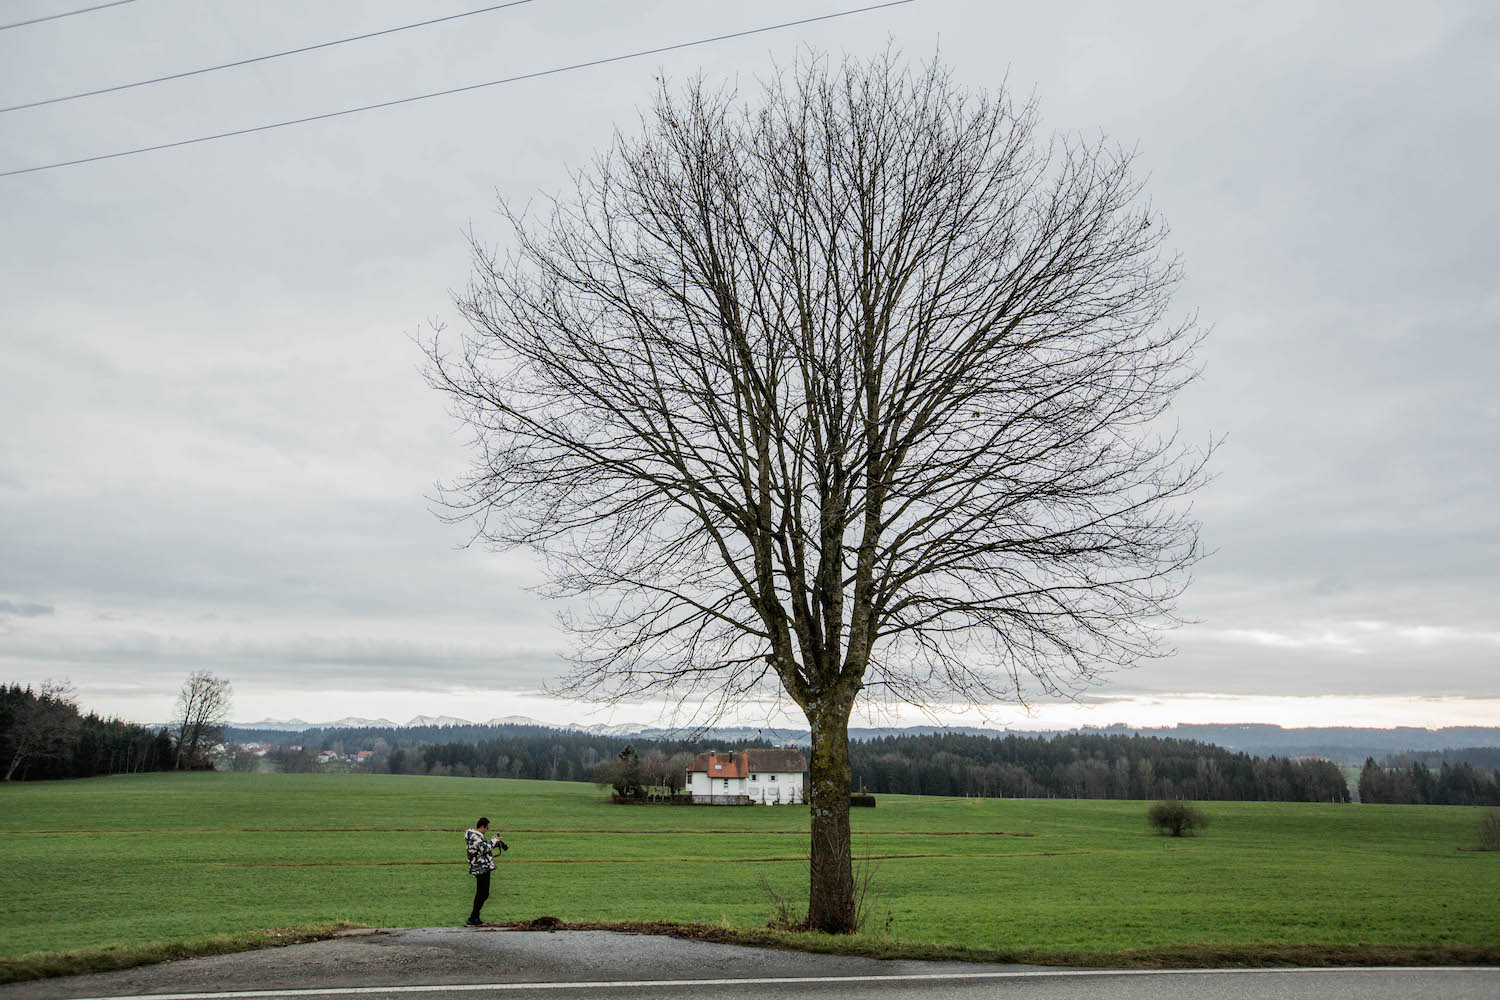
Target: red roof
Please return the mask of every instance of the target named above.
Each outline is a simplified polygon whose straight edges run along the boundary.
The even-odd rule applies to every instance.
[[[807,769],[805,758],[796,750],[774,749],[754,749],[733,753],[701,753],[685,768],[689,772],[706,772],[711,778],[738,778],[747,777],[753,772],[800,773]]]
[[[735,778],[748,777],[749,771],[745,767],[743,758],[736,760],[738,755],[731,753],[706,753],[697,755],[687,768],[688,771],[703,771],[716,778]]]

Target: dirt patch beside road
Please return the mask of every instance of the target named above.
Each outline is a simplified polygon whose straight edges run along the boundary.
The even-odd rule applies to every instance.
[[[965,969],[1016,967],[908,961],[882,961],[874,958],[751,948],[712,940],[712,929],[677,934],[685,925],[639,925],[636,933],[589,930],[542,917],[536,931],[501,928],[421,928],[373,932],[264,951],[196,958],[85,976],[68,976],[0,986],[0,1000],[63,1000],[70,997],[102,997],[165,993],[381,986],[699,979],[704,969],[731,969],[733,978],[884,975]],[[652,926],[662,933],[645,933]]]

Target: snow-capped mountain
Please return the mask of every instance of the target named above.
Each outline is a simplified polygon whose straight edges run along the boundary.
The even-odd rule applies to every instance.
[[[619,736],[636,735],[648,728],[640,724],[630,723],[620,724],[580,726],[569,727],[596,735],[609,736]]]
[[[491,718],[481,723],[449,715],[418,715],[403,723],[398,723],[384,717],[372,719],[364,717],[349,716],[333,721],[311,723],[296,718],[284,720],[268,718],[254,723],[230,723],[230,727],[238,729],[288,732],[312,729],[345,729],[378,728],[400,729],[420,727],[469,726],[499,726],[512,725],[570,730],[605,736],[632,736],[649,731],[649,727],[632,723],[605,725],[588,725],[549,723],[528,716],[512,715]],[[160,723],[156,728],[169,728],[172,723]]]
[[[397,724],[386,718],[371,719],[351,716],[332,722],[318,724],[323,728],[397,728]]]
[[[243,728],[276,731],[299,731],[310,728],[311,724],[296,718],[281,720],[269,718],[257,722],[244,724],[232,724]],[[162,725],[169,727],[176,724],[168,723]]]
[[[403,725],[408,728],[415,727],[469,726],[475,724],[469,720],[446,715],[436,716],[417,715]]]

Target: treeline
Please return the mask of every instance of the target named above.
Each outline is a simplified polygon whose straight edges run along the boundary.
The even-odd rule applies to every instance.
[[[645,786],[659,786],[674,794],[684,787],[686,769],[694,756],[711,749],[767,748],[771,745],[760,741],[745,743],[653,741],[639,754],[630,742],[621,741],[622,749],[614,755],[599,757],[598,747],[585,747],[576,765],[562,744],[522,746],[507,740],[487,740],[475,744],[452,742],[407,750],[398,747],[387,755],[386,764],[389,772],[455,776],[530,778],[545,780],[586,780],[614,786],[618,792],[634,798],[645,794]]]
[[[1195,741],[1134,735],[1060,734],[1050,738],[1009,735],[999,738],[954,734],[891,736],[850,745],[855,788],[880,793],[958,796],[1350,802],[1349,788],[1338,766],[1324,759],[1260,758]]]
[[[1454,763],[1442,762],[1436,772],[1416,759],[1402,766],[1386,766],[1368,758],[1363,767],[1358,784],[1359,800],[1366,803],[1500,806],[1500,769],[1481,769],[1464,762]]]
[[[168,770],[174,766],[174,752],[170,735],[114,718],[104,718],[92,712],[81,714],[68,686],[48,683],[37,689],[15,684],[0,686],[0,766],[4,767],[4,780],[32,780],[91,777],[98,775]]]
[[[519,730],[516,734],[471,741],[449,740],[424,746],[415,743],[390,749],[385,756],[385,771],[429,775],[521,778],[572,781],[597,781],[599,766],[616,761],[630,740],[567,731],[504,726]],[[681,774],[694,755],[711,750],[732,751],[773,746],[766,741],[653,741],[641,744],[640,758],[648,784],[681,785]]]
[[[1478,769],[1491,771],[1500,769],[1500,746],[1479,746],[1426,751],[1411,751],[1388,755],[1383,764],[1387,767],[1406,767],[1415,761],[1430,768],[1439,767],[1443,764],[1467,764]]]
[[[1302,801],[1349,802],[1350,794],[1341,770],[1331,762],[1319,759],[1258,758],[1205,743],[1161,737],[1066,733],[1050,737],[933,734],[887,737],[850,743],[854,788],[873,792],[957,796]],[[623,739],[568,730],[518,726],[465,726],[422,729],[307,730],[300,733],[230,730],[230,739],[269,738],[283,745],[271,758],[290,770],[314,770],[313,756],[321,749],[343,754],[371,750],[368,770],[394,773],[594,781],[601,765],[615,760],[628,742],[634,743],[648,777],[664,766],[680,768],[696,753],[773,746],[765,741]]]
[[[302,730],[272,730],[227,725],[224,730],[225,738],[240,743],[261,743],[285,746],[295,745],[332,750],[341,744],[350,749],[374,749],[379,745],[390,747],[423,747],[436,744],[460,743],[471,744],[499,740],[528,748],[562,746],[565,753],[581,759],[591,747],[599,759],[607,751],[613,756],[628,742],[643,743],[640,737],[619,738],[545,726],[464,724],[451,726],[333,728],[315,727]],[[670,740],[650,740],[654,745],[679,745]],[[717,748],[728,745],[723,739],[711,744]],[[752,742],[745,746],[765,745]]]
[[[320,752],[329,751],[342,758],[368,750],[374,755],[358,769],[381,773],[516,778],[546,780],[594,781],[599,764],[615,760],[628,743],[639,746],[642,760],[655,764],[659,758],[681,758],[682,769],[693,755],[710,750],[728,751],[774,746],[765,740],[642,740],[638,737],[621,738],[539,726],[460,726],[343,729],[318,727],[300,731],[266,730],[242,727],[227,727],[225,737],[235,745],[268,745],[273,748],[265,757],[272,765],[291,772],[326,769],[316,761]]]

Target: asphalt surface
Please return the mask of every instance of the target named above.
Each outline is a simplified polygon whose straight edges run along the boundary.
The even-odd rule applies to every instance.
[[[1386,1000],[1432,997],[1447,1000],[1494,1000],[1500,996],[1500,969],[1378,969],[1155,972],[1059,969],[1028,966],[896,961],[764,950],[674,939],[599,932],[525,932],[455,928],[427,928],[346,936],[332,940],[263,951],[187,960],[109,973],[0,986],[0,999],[70,1000],[99,997],[252,994],[268,1000],[278,997],[358,997],[370,1000],[476,1000],[480,997],[615,1000],[710,998],[714,1000],[851,1000],[855,998],[1025,998],[1031,1000],[1156,1000],[1184,997],[1205,1000],[1248,1000],[1252,998]]]

